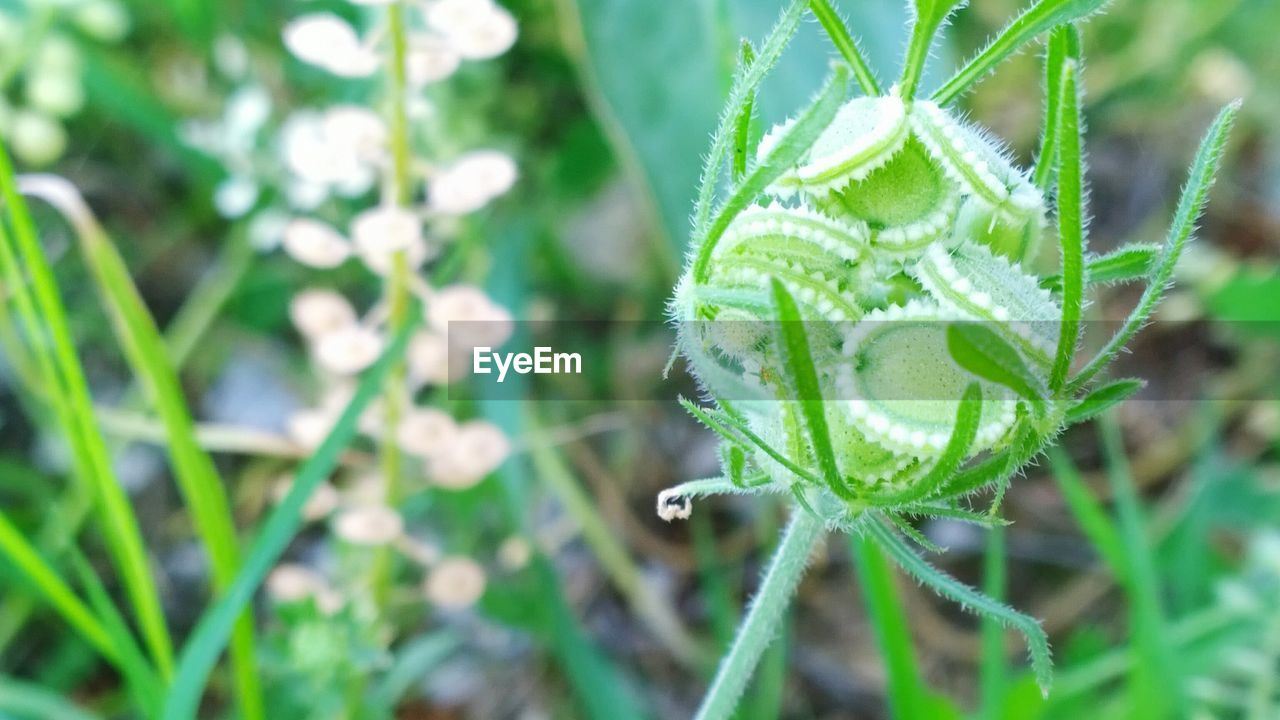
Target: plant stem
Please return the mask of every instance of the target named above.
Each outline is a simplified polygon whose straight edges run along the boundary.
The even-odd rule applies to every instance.
[[[912,647],[912,641],[903,604],[896,585],[893,571],[880,548],[867,536],[856,536],[849,539],[856,561],[857,577],[862,590],[869,620],[882,656],[887,678],[887,698],[891,717],[901,720],[920,717],[925,710],[923,701],[926,691]]]
[[[801,577],[813,548],[823,535],[823,523],[819,518],[797,507],[793,513],[749,610],[741,625],[730,651],[724,658],[696,716],[697,720],[722,720],[731,716],[761,656],[774,638],[780,622]]]

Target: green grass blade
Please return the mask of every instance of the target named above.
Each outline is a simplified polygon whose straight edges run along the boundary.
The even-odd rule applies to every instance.
[[[15,716],[32,720],[101,720],[98,717],[80,708],[68,699],[37,685],[0,676],[0,717],[8,717]]]
[[[776,63],[798,28],[805,8],[805,0],[793,0],[784,10],[762,45],[753,63],[745,67],[735,79],[718,126],[713,136],[711,147],[701,177],[693,218],[694,238],[704,244],[717,190],[727,155],[734,136],[734,126],[766,75]]]
[[[1061,81],[1058,150],[1058,225],[1061,253],[1062,277],[1062,316],[1056,353],[1050,374],[1050,389],[1056,394],[1065,383],[1079,338],[1083,302],[1085,241],[1083,184],[1084,164],[1081,142],[1083,128],[1080,115],[1080,92],[1077,84],[1079,64],[1069,58],[1063,65]]]
[[[980,694],[982,716],[985,720],[1000,720],[1001,705],[1006,691],[1008,671],[1005,654],[1005,628],[993,618],[983,617],[981,628]],[[984,558],[983,593],[994,600],[1003,601],[1006,593],[1007,573],[1005,530],[1004,526],[994,526],[987,531]]]
[[[912,11],[912,28],[901,76],[898,84],[901,97],[908,102],[914,99],[916,90],[923,73],[929,52],[939,28],[956,8],[966,0],[913,0],[909,5]]]
[[[145,641],[162,676],[168,676],[172,668],[172,644],[137,521],[122,486],[114,476],[106,443],[94,420],[93,405],[84,372],[77,356],[67,317],[51,268],[40,244],[29,211],[17,188],[7,153],[0,148],[0,191],[13,228],[19,257],[29,276],[40,325],[47,330],[56,369],[56,382],[49,385],[52,393],[60,393],[61,417],[71,449],[77,477],[95,498],[108,548],[122,580]],[[8,243],[8,237],[0,237],[0,243]],[[38,335],[28,341],[39,344]]]
[[[177,670],[161,716],[166,720],[186,720],[194,716],[209,675],[232,634],[238,619],[251,601],[256,590],[284,551],[302,523],[302,508],[316,487],[327,478],[336,466],[339,456],[355,438],[359,415],[381,391],[383,381],[392,366],[404,352],[411,332],[418,324],[422,311],[415,304],[407,321],[377,363],[363,376],[351,400],[328,435],[309,460],[299,468],[292,488],[267,519],[245,557],[238,574],[215,604],[201,617],[180,656]]]
[[[1046,635],[1036,620],[988,597],[932,566],[908,546],[890,529],[877,520],[865,524],[869,534],[902,569],[943,596],[958,603],[967,610],[996,620],[1006,627],[1018,630],[1027,640],[1032,668],[1042,692],[1047,694],[1052,680],[1052,663]]]
[[[441,664],[461,646],[459,638],[452,634],[442,631],[415,638],[396,651],[396,657],[378,684],[373,694],[375,704],[391,716],[397,703],[423,678]]]
[[[98,618],[81,600],[57,572],[26,539],[19,528],[4,514],[0,512],[0,553],[22,573],[46,601],[76,632],[83,639],[109,660],[114,662],[118,657],[110,636]]]
[[[1086,485],[1078,470],[1064,451],[1055,447],[1048,452],[1052,474],[1074,518],[1092,547],[1116,578],[1126,584],[1128,567],[1125,559],[1125,552],[1120,534],[1101,505]]]
[[[1038,35],[1049,30],[1055,26],[1080,20],[1100,10],[1109,0],[1041,0],[1016,18],[980,52],[936,91],[932,99],[940,105],[949,104],[966,92],[1005,59],[1020,50],[1023,45]]]
[[[1087,421],[1095,417],[1112,407],[1122,402],[1143,388],[1146,384],[1144,380],[1136,379],[1122,379],[1104,385],[1094,390],[1074,404],[1067,410],[1064,420],[1065,424],[1072,425]]]
[[[1069,386],[1071,390],[1078,390],[1086,384],[1111,361],[1146,322],[1169,284],[1175,265],[1192,233],[1207,200],[1224,150],[1230,129],[1242,103],[1236,101],[1223,108],[1207,132],[1198,150],[1186,185],[1183,190],[1165,246],[1157,260],[1147,286],[1137,304],[1123,325],[1099,352],[1072,380]]]
[[[1073,25],[1065,24],[1054,28],[1051,32],[1046,51],[1045,66],[1045,89],[1044,128],[1033,174],[1033,181],[1043,194],[1049,191],[1053,178],[1053,172],[1057,159],[1057,145],[1061,112],[1061,82],[1063,67],[1068,58],[1079,59],[1079,40],[1078,33]]]
[[[828,0],[810,0],[809,7],[841,56],[851,68],[855,78],[867,96],[881,96],[882,91],[873,71],[849,30],[847,23],[843,21]]]
[[[789,167],[795,164],[834,117],[845,97],[848,71],[842,64],[837,67],[814,101],[782,136],[769,155],[760,162],[735,189],[718,211],[704,234],[698,234],[699,242],[693,262],[692,272],[695,282],[704,282],[707,278],[711,256],[716,244],[726,231],[734,218],[752,202]]]
[[[1161,585],[1147,538],[1146,523],[1140,499],[1130,471],[1118,425],[1110,415],[1104,415],[1099,423],[1103,452],[1111,485],[1118,523],[1119,545],[1126,571],[1122,581],[1128,598],[1130,627],[1139,661],[1131,678],[1132,707],[1141,707],[1153,717],[1166,717],[1183,704],[1177,698],[1182,682],[1175,669],[1173,650],[1168,633],[1169,629],[1161,599]]]
[[[904,605],[896,587],[894,575],[881,550],[871,538],[855,534],[850,537],[850,546],[854,555],[858,581],[866,606],[869,622],[884,664],[887,680],[886,692],[891,717],[897,720],[909,720],[922,717],[924,708],[920,706],[925,694],[925,685],[914,653],[910,627],[904,611]]]
[[[199,443],[176,370],[167,353],[165,342],[119,254],[73,186],[57,177],[40,176],[24,178],[23,189],[55,206],[72,223],[127,360],[154,405],[165,431],[166,447],[176,479],[206,552],[211,559],[214,592],[224,592],[238,573],[240,549],[234,521],[221,479],[211,458]],[[257,673],[252,612],[247,609],[237,624],[231,652],[234,678],[243,719],[260,720],[266,715]]]
[[[853,494],[844,484],[836,459],[825,413],[826,406],[806,332],[806,328],[794,299],[781,281],[773,278],[770,283],[777,314],[778,342],[791,386],[806,426],[822,478],[833,493],[840,497],[850,498]]]

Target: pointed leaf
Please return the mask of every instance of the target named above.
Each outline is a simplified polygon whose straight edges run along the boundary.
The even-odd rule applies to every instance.
[[[1065,424],[1072,425],[1090,420],[1108,409],[1122,402],[1143,388],[1147,383],[1142,379],[1122,379],[1104,385],[1094,390],[1074,404],[1067,412],[1065,416]]]
[[[958,322],[949,324],[947,334],[948,348],[952,356],[961,367],[980,378],[1008,387],[1033,403],[1043,403],[1046,393],[1040,380],[1032,374],[1017,351],[997,333],[982,323],[970,322]]]

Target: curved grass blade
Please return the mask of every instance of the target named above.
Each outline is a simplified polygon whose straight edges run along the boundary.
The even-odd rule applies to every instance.
[[[412,331],[419,323],[421,310],[415,303],[408,318],[377,363],[362,377],[351,400],[328,435],[310,459],[299,468],[292,488],[267,519],[245,558],[235,579],[213,607],[204,613],[180,655],[177,669],[161,715],[165,720],[186,720],[194,716],[209,675],[233,632],[238,618],[251,601],[255,592],[302,524],[302,508],[317,486],[332,472],[340,455],[355,438],[359,415],[381,391],[382,384],[391,367],[403,354]]]
[[[849,540],[855,559],[856,575],[861,589],[871,626],[884,663],[887,680],[886,694],[892,717],[901,720],[923,717],[925,713],[921,705],[926,691],[925,684],[916,659],[909,625],[891,567],[878,547],[870,538],[855,534]]]
[[[211,564],[215,592],[225,591],[239,568],[240,547],[231,510],[221,479],[211,458],[198,441],[177,373],[167,353],[165,342],[129,274],[124,261],[75,188],[65,180],[52,176],[24,176],[20,181],[21,191],[49,202],[71,222],[127,360],[155,407],[165,432],[166,448],[175,476]],[[261,720],[265,715],[261,687],[258,679],[252,613],[247,609],[238,622],[232,644],[232,664],[241,712],[245,720]]]
[[[768,156],[759,163],[734,190],[730,197],[720,207],[704,235],[700,235],[692,270],[694,281],[700,283],[706,281],[712,252],[734,218],[756,198],[789,167],[798,161],[803,154],[834,117],[846,95],[848,71],[843,65],[838,65],[814,101],[797,119],[788,131],[784,133]]]
[[[901,540],[897,534],[880,522],[869,522],[866,526],[870,535],[902,569],[940,594],[957,602],[965,609],[985,617],[989,617],[1022,633],[1027,641],[1033,671],[1042,693],[1047,695],[1052,682],[1052,663],[1047,638],[1039,623],[1034,619],[988,597],[932,566]]]
[[[172,644],[138,524],[122,486],[114,474],[106,442],[94,421],[93,405],[84,371],[78,359],[67,315],[51,268],[40,243],[28,209],[18,190],[7,153],[0,147],[0,194],[11,224],[16,252],[11,248],[5,253],[20,260],[27,271],[32,293],[31,310],[38,315],[38,327],[32,329],[28,342],[39,348],[48,337],[50,365],[47,388],[55,398],[55,409],[70,445],[76,478],[94,499],[112,560],[120,575],[145,642],[163,678],[172,673]],[[0,245],[11,242],[0,221]]]
[[[1058,25],[1083,19],[1100,10],[1109,0],[1041,0],[1016,18],[980,52],[945,83],[931,98],[940,105],[949,104],[966,92],[1005,59],[1017,51],[1026,43],[1036,36]]]
[[[1102,349],[1071,381],[1068,386],[1071,391],[1079,390],[1110,362],[1147,321],[1170,281],[1175,266],[1195,227],[1198,218],[1208,198],[1225,146],[1228,134],[1241,105],[1239,100],[1223,108],[1207,132],[1198,150],[1186,185],[1181,196],[1167,240],[1138,304],[1121,327]]]
[[[855,78],[867,96],[881,96],[882,91],[873,71],[852,35],[846,22],[842,20],[828,0],[810,0],[809,7],[841,56],[851,68]]]
[[[1069,58],[1063,65],[1061,81],[1058,150],[1058,222],[1062,270],[1062,316],[1055,359],[1050,372],[1050,390],[1057,393],[1065,383],[1079,338],[1081,315],[1083,311],[1084,261],[1085,246],[1083,180],[1084,166],[1081,143],[1080,94],[1077,81],[1079,64]]]
[[[801,411],[824,482],[838,498],[853,499],[853,493],[845,486],[836,460],[825,413],[826,402],[822,394],[804,323],[794,299],[780,280],[773,278],[770,283],[778,320],[779,345],[789,380]]]
[[[939,28],[953,11],[968,0],[913,0],[909,5],[913,15],[912,28],[901,76],[898,84],[902,99],[908,102],[913,99],[927,60],[929,51]]]

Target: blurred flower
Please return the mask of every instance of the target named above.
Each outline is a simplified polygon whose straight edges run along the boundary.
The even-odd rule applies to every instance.
[[[112,0],[91,0],[82,4],[75,10],[74,21],[85,33],[99,40],[113,42],[121,40],[127,33],[130,25],[128,16],[122,5]]]
[[[47,165],[58,159],[64,152],[67,144],[67,134],[61,124],[41,113],[25,109],[19,109],[13,115],[9,129],[11,147],[16,156],[30,165],[39,166]]]
[[[344,296],[334,291],[326,289],[306,289],[295,295],[290,303],[289,311],[290,319],[301,334],[311,339],[318,338],[337,329],[356,324],[357,317],[354,309]]]
[[[375,166],[362,153],[362,147],[342,124],[328,121],[325,115],[309,112],[298,112],[287,119],[281,132],[282,151],[286,165],[301,181],[330,189],[345,197],[354,197],[368,192],[376,179]]]
[[[283,32],[283,38],[286,48],[301,61],[323,68],[336,75],[343,77],[368,77],[378,69],[380,61],[377,53],[363,45],[355,30],[343,19],[330,13],[316,13],[300,17],[288,23]]]
[[[260,193],[260,189],[257,183],[251,178],[233,174],[219,183],[214,192],[213,202],[219,213],[225,218],[236,218],[241,217],[251,210],[256,203]]]
[[[385,545],[399,537],[403,530],[403,522],[399,513],[394,509],[380,505],[369,505],[341,511],[334,523],[334,530],[338,537],[351,544],[369,546]]]
[[[453,47],[441,39],[430,35],[420,35],[412,38],[406,60],[406,69],[409,83],[417,88],[446,79],[456,72],[461,62],[461,57]]]
[[[405,451],[417,456],[428,459],[437,457],[444,453],[458,440],[459,432],[457,424],[449,414],[435,408],[412,408],[401,419],[397,431],[397,441]]]
[[[299,218],[290,222],[284,231],[283,242],[284,249],[294,260],[311,267],[323,269],[332,269],[346,261],[351,256],[351,247],[345,238],[332,227],[324,223],[306,218]]]
[[[1190,69],[1190,77],[1197,90],[1205,97],[1217,103],[1226,103],[1249,95],[1253,87],[1253,79],[1249,69],[1235,54],[1223,48],[1211,47],[1200,52],[1193,58]]]
[[[423,234],[421,220],[411,211],[391,205],[382,205],[361,213],[352,221],[351,232],[356,252],[364,263],[375,273],[386,275],[391,272],[394,254],[403,250],[409,268],[414,271],[425,262],[430,252]]]
[[[473,420],[460,425],[452,442],[440,453],[434,456],[430,465],[430,477],[434,484],[447,489],[462,490],[475,485],[504,462],[510,451],[510,444],[504,433],[492,423],[480,420]]]
[[[25,97],[32,108],[57,117],[67,117],[79,111],[83,106],[85,101],[84,90],[77,76],[66,71],[37,67],[28,72],[25,79]]]
[[[312,568],[297,563],[284,563],[272,570],[265,583],[268,596],[279,603],[296,603],[307,599],[327,588],[327,583],[323,576]]]
[[[425,595],[433,604],[446,609],[461,609],[469,607],[479,600],[484,592],[486,584],[486,575],[484,569],[473,559],[463,556],[451,556],[442,560],[429,571],[423,586]]]
[[[360,372],[374,363],[382,351],[384,344],[382,337],[376,330],[354,324],[332,330],[321,335],[314,342],[313,351],[317,364],[326,370],[338,375],[350,375]]]
[[[421,330],[412,337],[406,352],[406,363],[410,380],[416,385],[446,383],[450,380],[448,346],[444,336],[435,332]]]
[[[508,538],[501,543],[497,553],[498,559],[504,568],[514,571],[524,568],[529,562],[532,556],[532,549],[528,540],[521,536],[516,535]]]
[[[302,508],[302,517],[308,521],[315,521],[325,518],[337,507],[340,498],[338,492],[331,484],[324,482],[317,486]],[[292,488],[295,482],[294,474],[290,473],[277,480],[272,489],[272,500],[277,503],[281,502]]]
[[[507,192],[517,179],[518,172],[514,160],[505,153],[493,150],[483,150],[467,153],[429,178],[428,197],[431,209],[440,213],[452,215],[462,215],[481,209],[495,198]]]
[[[290,415],[286,422],[286,432],[290,439],[306,450],[313,450],[317,449],[333,428],[338,418],[337,414],[323,408],[307,408],[296,411]]]
[[[436,332],[444,334],[453,333],[448,339],[452,347],[499,346],[510,337],[513,327],[511,315],[505,308],[493,302],[483,290],[472,285],[456,284],[439,290],[432,295],[427,303],[427,316],[429,324]],[[455,325],[450,329],[450,323],[467,323],[464,325]]]
[[[488,59],[502,54],[514,44],[518,33],[517,24],[509,12],[489,0],[438,0],[426,6],[427,23],[445,36],[453,47],[466,59]]]

